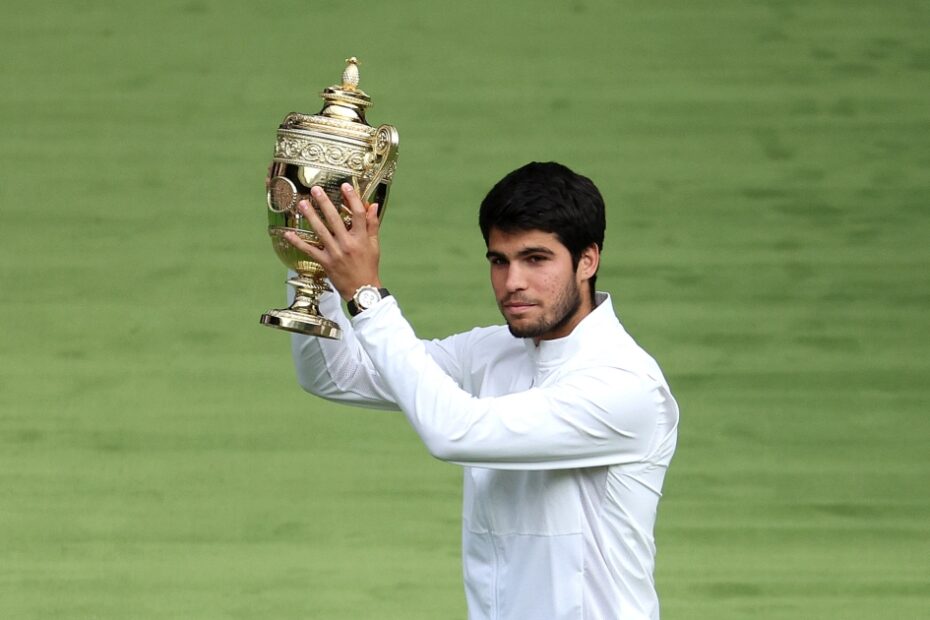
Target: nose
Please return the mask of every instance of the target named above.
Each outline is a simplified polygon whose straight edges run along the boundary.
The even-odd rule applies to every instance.
[[[526,289],[526,280],[524,270],[523,271],[515,261],[508,266],[505,284],[506,289],[508,293],[512,293]]]

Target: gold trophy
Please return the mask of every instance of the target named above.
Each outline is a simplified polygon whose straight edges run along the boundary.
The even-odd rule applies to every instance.
[[[379,218],[383,217],[391,181],[395,170],[398,150],[398,132],[394,126],[384,125],[374,128],[365,120],[365,111],[371,104],[370,96],[358,88],[359,76],[357,58],[348,58],[341,85],[328,87],[321,94],[325,104],[318,115],[288,114],[278,128],[274,156],[267,187],[268,229],[275,252],[284,265],[298,274],[287,283],[295,288],[295,299],[288,308],[271,310],[261,316],[261,324],[297,333],[335,339],[340,338],[340,330],[336,323],[321,316],[318,306],[320,295],[331,289],[324,279],[326,275],[322,266],[292,246],[282,235],[290,230],[310,244],[322,247],[320,240],[296,207],[304,199],[314,204],[309,192],[312,186],[321,186],[335,205],[342,205],[340,186],[344,183],[352,184],[365,204],[378,202]],[[343,221],[350,227],[352,218],[344,207]]]

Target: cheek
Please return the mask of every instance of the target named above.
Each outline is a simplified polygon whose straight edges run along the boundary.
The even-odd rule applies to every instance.
[[[497,298],[501,298],[505,287],[506,275],[499,269],[494,269],[493,266],[490,270],[490,280],[493,292]]]
[[[565,274],[562,270],[554,269],[548,269],[550,270],[541,271],[536,279],[537,284],[539,288],[549,291],[557,291],[564,287],[566,279],[565,278]]]
[[[546,280],[545,285],[548,297],[555,303],[571,294],[571,289],[577,289],[578,285],[573,275],[569,273],[562,272],[557,274],[549,274]]]

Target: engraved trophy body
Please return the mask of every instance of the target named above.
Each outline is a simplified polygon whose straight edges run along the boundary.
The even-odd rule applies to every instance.
[[[359,75],[356,58],[349,58],[340,85],[327,88],[321,93],[325,105],[318,115],[288,114],[278,128],[274,156],[267,189],[268,231],[275,251],[280,260],[298,275],[287,282],[296,289],[294,301],[288,308],[271,310],[261,316],[261,324],[297,333],[335,339],[340,338],[340,330],[336,323],[322,316],[318,307],[320,295],[329,289],[322,266],[292,246],[283,236],[286,231],[293,231],[306,242],[322,247],[317,236],[296,207],[303,199],[313,204],[310,194],[311,187],[320,185],[335,205],[342,205],[340,187],[344,182],[353,185],[365,204],[379,203],[379,218],[383,217],[390,185],[396,166],[398,147],[398,132],[393,126],[384,125],[374,128],[365,120],[365,111],[372,104],[369,96],[358,88]],[[351,216],[343,215],[347,226],[351,224]]]

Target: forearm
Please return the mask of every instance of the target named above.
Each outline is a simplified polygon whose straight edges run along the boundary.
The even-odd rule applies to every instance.
[[[383,302],[369,312],[354,319],[356,335],[379,374],[392,391],[396,401],[432,454],[440,459],[483,467],[521,469],[538,469],[593,466],[643,460],[650,451],[657,420],[666,406],[659,385],[617,368],[605,368],[571,377],[555,386],[534,388],[526,391],[493,398],[477,398],[464,391],[439,369],[391,300]]]
[[[386,388],[357,340],[351,323],[343,312],[339,296],[333,293],[327,293],[321,296],[320,307],[321,314],[336,322],[342,331],[342,339],[336,340],[293,334],[291,340],[292,356],[299,385],[307,392],[328,400],[370,408],[396,410],[393,397]]]

